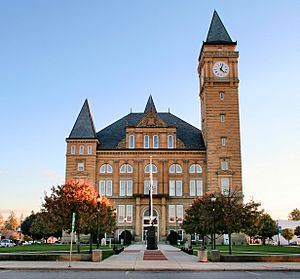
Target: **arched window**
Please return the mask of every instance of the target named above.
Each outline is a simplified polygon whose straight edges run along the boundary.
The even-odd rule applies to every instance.
[[[135,147],[135,136],[133,135],[129,135],[129,147],[130,149],[134,149]]]
[[[112,166],[109,164],[103,164],[100,168],[100,173],[112,173],[113,171]]]
[[[182,173],[182,167],[178,164],[172,164],[169,168],[169,173]]]
[[[129,164],[123,164],[120,168],[120,173],[132,173],[133,171],[133,169],[131,165]]]
[[[168,135],[168,148],[174,148],[174,139],[173,135]]]
[[[202,167],[198,164],[193,164],[190,166],[189,173],[202,173]]]
[[[145,173],[150,173],[150,164],[146,165],[145,169]],[[152,166],[152,173],[157,173],[157,168],[153,163]]]

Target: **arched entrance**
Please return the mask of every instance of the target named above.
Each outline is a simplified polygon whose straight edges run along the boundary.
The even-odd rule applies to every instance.
[[[151,226],[149,214],[149,209],[145,210],[142,219],[142,240],[145,241],[146,241],[147,232],[148,228],[149,227]],[[153,215],[154,221],[153,223],[156,228],[157,234],[157,241],[159,241],[159,216],[157,210],[153,209]]]

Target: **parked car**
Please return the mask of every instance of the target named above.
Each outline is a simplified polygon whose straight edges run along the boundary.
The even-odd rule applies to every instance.
[[[12,247],[16,245],[12,240],[8,239],[3,239],[0,243],[0,247]]]
[[[294,246],[299,246],[300,245],[300,241],[298,240],[299,241],[295,240],[297,241],[293,241],[288,244]]]

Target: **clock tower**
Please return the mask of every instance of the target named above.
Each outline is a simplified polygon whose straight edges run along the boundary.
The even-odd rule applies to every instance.
[[[239,53],[235,50],[237,43],[232,41],[228,33],[216,11],[214,11],[206,40],[202,45],[199,60],[198,72],[200,81],[201,125],[204,140],[206,147],[206,161],[207,165],[206,170],[207,185],[206,191],[215,191],[219,189],[225,194],[230,190],[237,189],[242,192],[241,152],[240,145],[239,101],[238,90],[238,59]]]

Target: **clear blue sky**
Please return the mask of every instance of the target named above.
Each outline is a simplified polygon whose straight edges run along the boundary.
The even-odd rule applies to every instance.
[[[287,214],[295,207],[300,207],[299,197],[300,117],[299,107],[300,27],[299,19],[300,1],[178,1],[124,1],[64,1],[60,0],[42,1],[0,1],[0,90],[1,98],[0,125],[1,129],[0,146],[0,213],[5,214],[8,210],[27,211],[39,209],[45,191],[49,192],[52,185],[60,184],[64,181],[66,138],[69,134],[85,98],[89,99],[97,131],[130,112],[130,107],[135,113],[143,110],[150,92],[159,111],[167,111],[169,107],[172,113],[199,128],[200,119],[198,89],[197,60],[202,42],[206,37],[213,10],[217,10],[232,39],[237,40],[240,53],[239,73],[240,77],[240,100],[244,191],[247,198],[251,197],[262,202],[263,207],[275,218],[287,218]]]

